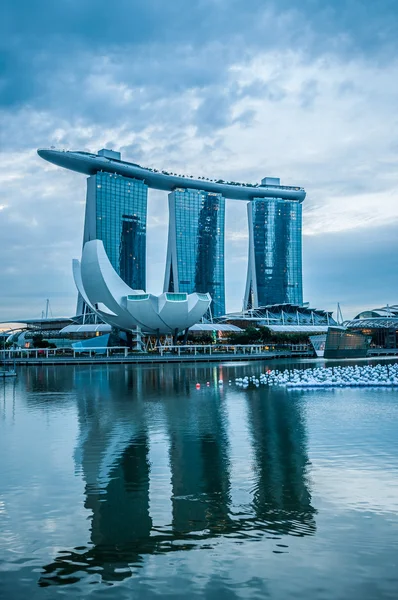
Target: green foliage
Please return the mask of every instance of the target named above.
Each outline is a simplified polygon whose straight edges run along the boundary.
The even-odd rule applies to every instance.
[[[188,336],[187,341],[193,344],[200,344],[209,345],[213,343],[213,338],[210,332],[199,332],[197,333],[188,333]]]
[[[43,335],[41,334],[37,334],[33,336],[32,340],[33,348],[44,349],[53,347],[54,349],[55,345],[54,344],[50,344],[48,341],[43,339]]]
[[[240,344],[244,345],[249,344],[260,344],[263,342],[262,335],[262,331],[254,327],[247,327],[244,331],[240,332],[232,333],[229,337],[229,341],[236,344]]]

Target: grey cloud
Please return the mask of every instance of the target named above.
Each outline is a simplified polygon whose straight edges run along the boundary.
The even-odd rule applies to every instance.
[[[287,94],[276,77],[273,77],[267,81],[259,80],[253,82],[248,85],[244,85],[239,91],[239,96],[242,98],[250,98],[267,99],[273,102],[278,102],[284,99]]]
[[[225,0],[145,0],[122,0],[110,6],[109,0],[3,2],[0,29],[0,48],[5,52],[0,75],[1,130],[0,145],[5,157],[15,156],[15,163],[9,163],[10,174],[23,174],[23,178],[2,185],[0,203],[9,206],[0,212],[0,264],[8,266],[1,274],[0,310],[4,318],[38,314],[46,297],[56,299],[57,313],[71,314],[75,305],[75,292],[70,269],[70,259],[79,254],[81,246],[85,189],[84,177],[47,166],[33,153],[36,147],[52,145],[97,151],[100,144],[121,147],[125,157],[144,164],[212,177],[218,168],[234,180],[255,181],[272,170],[295,185],[296,179],[310,190],[305,209],[325,198],[325,190],[333,197],[392,188],[381,166],[376,177],[369,162],[357,146],[348,144],[345,152],[334,161],[333,168],[320,157],[297,154],[295,161],[275,165],[272,134],[263,138],[270,151],[261,154],[257,164],[245,166],[235,159],[241,153],[240,142],[225,141],[224,129],[229,126],[248,127],[256,123],[256,111],[245,106],[245,101],[283,102],[290,92],[284,88],[283,73],[274,74],[266,83],[260,79],[238,85],[231,74],[230,65],[243,63],[265,51],[297,51],[309,62],[325,53],[353,60],[357,55],[382,66],[396,56],[398,21],[395,0],[379,2],[304,0],[298,5],[294,0],[263,1]],[[365,293],[370,303],[381,303],[397,296],[396,283],[385,260],[398,254],[391,230],[378,228],[367,243],[364,233],[347,232],[339,237],[320,236],[306,239],[305,264],[306,290],[310,301],[324,307],[331,298],[346,296],[353,305],[366,287],[365,260],[372,264],[372,281]],[[244,290],[247,241],[227,243],[228,309],[239,309]],[[156,235],[148,229],[149,286],[161,286],[167,229],[155,226]],[[161,221],[167,221],[167,205],[165,195],[151,198],[150,209]],[[229,224],[246,222],[246,207],[229,202]],[[301,102],[310,110],[318,86],[315,79],[302,91]],[[357,152],[362,176],[354,177],[344,158]],[[340,85],[340,93],[349,97],[354,85],[349,81]],[[395,148],[385,146],[390,151],[379,158],[393,163]],[[372,251],[387,274],[383,279],[371,255]],[[243,106],[237,117],[233,109],[239,101]],[[362,277],[351,278],[351,264]],[[198,173],[191,172],[193,162]]]
[[[347,6],[335,11],[335,3],[303,2],[299,11],[292,0],[281,3],[252,1],[249,9],[243,0],[224,1],[204,0],[187,5],[185,0],[175,0],[166,4],[160,0],[122,0],[111,10],[104,0],[82,2],[52,3],[40,2],[5,3],[3,25],[4,63],[0,78],[1,101],[4,111],[0,116],[6,125],[1,133],[0,143],[19,148],[44,145],[56,122],[66,121],[66,129],[106,125],[141,133],[149,124],[182,128],[194,123],[202,133],[232,125],[232,105],[239,98],[262,98],[277,102],[285,98],[286,92],[276,76],[266,82],[254,82],[239,89],[228,80],[230,64],[250,58],[257,52],[273,48],[298,48],[310,54],[329,51],[327,31],[334,35],[344,30],[354,46],[366,52],[367,21],[361,6],[355,6],[356,19],[349,22]],[[51,114],[52,124],[46,122],[24,128],[19,121],[12,129],[7,116],[18,107],[21,112],[34,110]],[[389,34],[394,17],[391,2],[374,19],[384,33],[378,45],[380,51],[396,39]],[[187,90],[197,90],[201,104],[196,113],[180,101]],[[314,98],[316,83],[312,82],[310,88],[302,91],[302,102],[309,107]],[[76,133],[62,136],[58,142],[65,147],[77,142]],[[252,121],[253,114],[247,113],[237,118],[244,126]],[[332,51],[339,52],[345,45],[341,44]]]
[[[345,96],[349,95],[348,96],[354,92],[355,92],[355,85],[352,81],[348,80],[347,80],[343,82],[338,84],[338,95]]]
[[[256,112],[252,109],[249,109],[244,111],[233,120],[233,123],[238,123],[245,128],[252,126],[256,116]]]
[[[225,90],[215,89],[207,89],[205,98],[202,101],[195,114],[195,122],[197,125],[200,133],[213,132],[228,125],[232,121],[231,108],[234,101],[232,94],[227,94]]]
[[[335,310],[337,302],[342,302],[344,318],[351,318],[362,310],[395,303],[398,296],[398,249],[397,222],[388,226],[367,228],[317,236],[304,236],[303,250],[304,258],[304,291],[305,299],[320,307]]]
[[[42,0],[32,3],[27,0],[18,4],[6,0],[2,15],[2,34],[5,65],[2,74],[2,104],[8,106],[28,103],[43,107],[57,98],[59,104],[71,106],[69,93],[77,99],[81,93],[81,84],[98,66],[104,56],[110,57],[109,70],[118,72],[118,80],[173,91],[189,87],[204,86],[217,79],[221,83],[230,64],[267,48],[299,48],[312,55],[324,52],[344,53],[351,56],[356,52],[374,57],[381,55],[386,60],[397,43],[398,16],[393,0],[380,3],[309,0],[298,5],[293,0],[269,1],[252,0],[249,8],[243,0],[226,1],[202,0],[187,4],[185,0],[174,0],[166,3],[162,0],[121,0],[110,9],[109,1],[101,0],[71,1],[66,4]]]
[[[306,109],[312,108],[316,99],[319,94],[318,87],[318,82],[314,79],[310,79],[312,80],[305,81],[302,86],[301,90],[299,94],[299,98],[300,106]]]
[[[46,298],[50,298],[57,313],[69,314],[73,312],[76,298],[71,270],[71,259],[78,254],[81,244],[84,213],[84,177],[80,178],[66,172],[62,175],[55,169],[48,172],[43,180],[41,170],[30,168],[37,163],[36,158],[30,159],[26,157],[26,161],[29,175],[3,183],[2,192],[9,200],[7,209],[0,212],[0,264],[7,266],[2,271],[0,279],[0,319],[23,318],[27,315],[39,316]]]

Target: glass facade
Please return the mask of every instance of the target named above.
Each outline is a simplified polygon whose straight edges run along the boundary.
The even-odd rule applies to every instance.
[[[210,293],[212,300],[211,309],[212,315],[216,317],[225,314],[224,250],[225,208],[225,199],[222,195],[190,189],[173,191],[169,196],[170,221],[168,257],[165,287],[165,291],[169,292],[202,293]]]
[[[280,199],[255,199],[248,205],[250,239],[248,284],[246,294],[246,304],[247,308],[283,303],[302,304],[303,300],[302,281],[302,206],[300,202]]]
[[[324,358],[334,359],[341,358],[362,358],[366,357],[369,348],[370,338],[358,331],[346,330],[340,327],[330,327],[327,332],[324,354]]]
[[[105,250],[113,267],[123,280],[133,289],[146,290],[146,234],[147,212],[147,193],[148,187],[142,181],[130,179],[119,175],[100,172],[95,175],[95,220],[96,238],[103,241]]]

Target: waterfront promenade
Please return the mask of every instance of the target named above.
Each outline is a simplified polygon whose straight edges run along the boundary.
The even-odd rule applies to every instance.
[[[34,365],[42,364],[51,365],[97,364],[140,364],[165,363],[231,361],[240,361],[298,357],[313,357],[313,351],[305,345],[298,346],[294,349],[265,350],[262,345],[236,345],[232,346],[220,345],[179,345],[177,346],[168,346],[147,352],[134,352],[125,347],[114,347],[79,350],[68,348],[42,349],[23,349],[13,350],[9,349],[0,351],[0,360],[7,364]]]
[[[266,350],[263,345],[236,345],[232,346],[220,345],[178,345],[161,347],[156,350],[145,352],[132,351],[125,347],[112,347],[81,350],[69,348],[41,349],[9,349],[0,351],[0,363],[7,365],[63,365],[86,364],[154,364],[199,362],[197,363],[248,361],[269,360],[281,358],[309,358],[314,357],[314,353],[310,346],[302,345],[295,346],[291,349],[287,348],[272,350]],[[389,349],[371,348],[368,352],[368,358],[392,358],[398,355],[398,348]]]

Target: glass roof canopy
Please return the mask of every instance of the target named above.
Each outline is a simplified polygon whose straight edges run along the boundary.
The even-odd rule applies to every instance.
[[[385,307],[377,308],[359,313],[354,319],[344,322],[345,327],[362,329],[393,328],[398,329],[398,305],[386,305]]]

